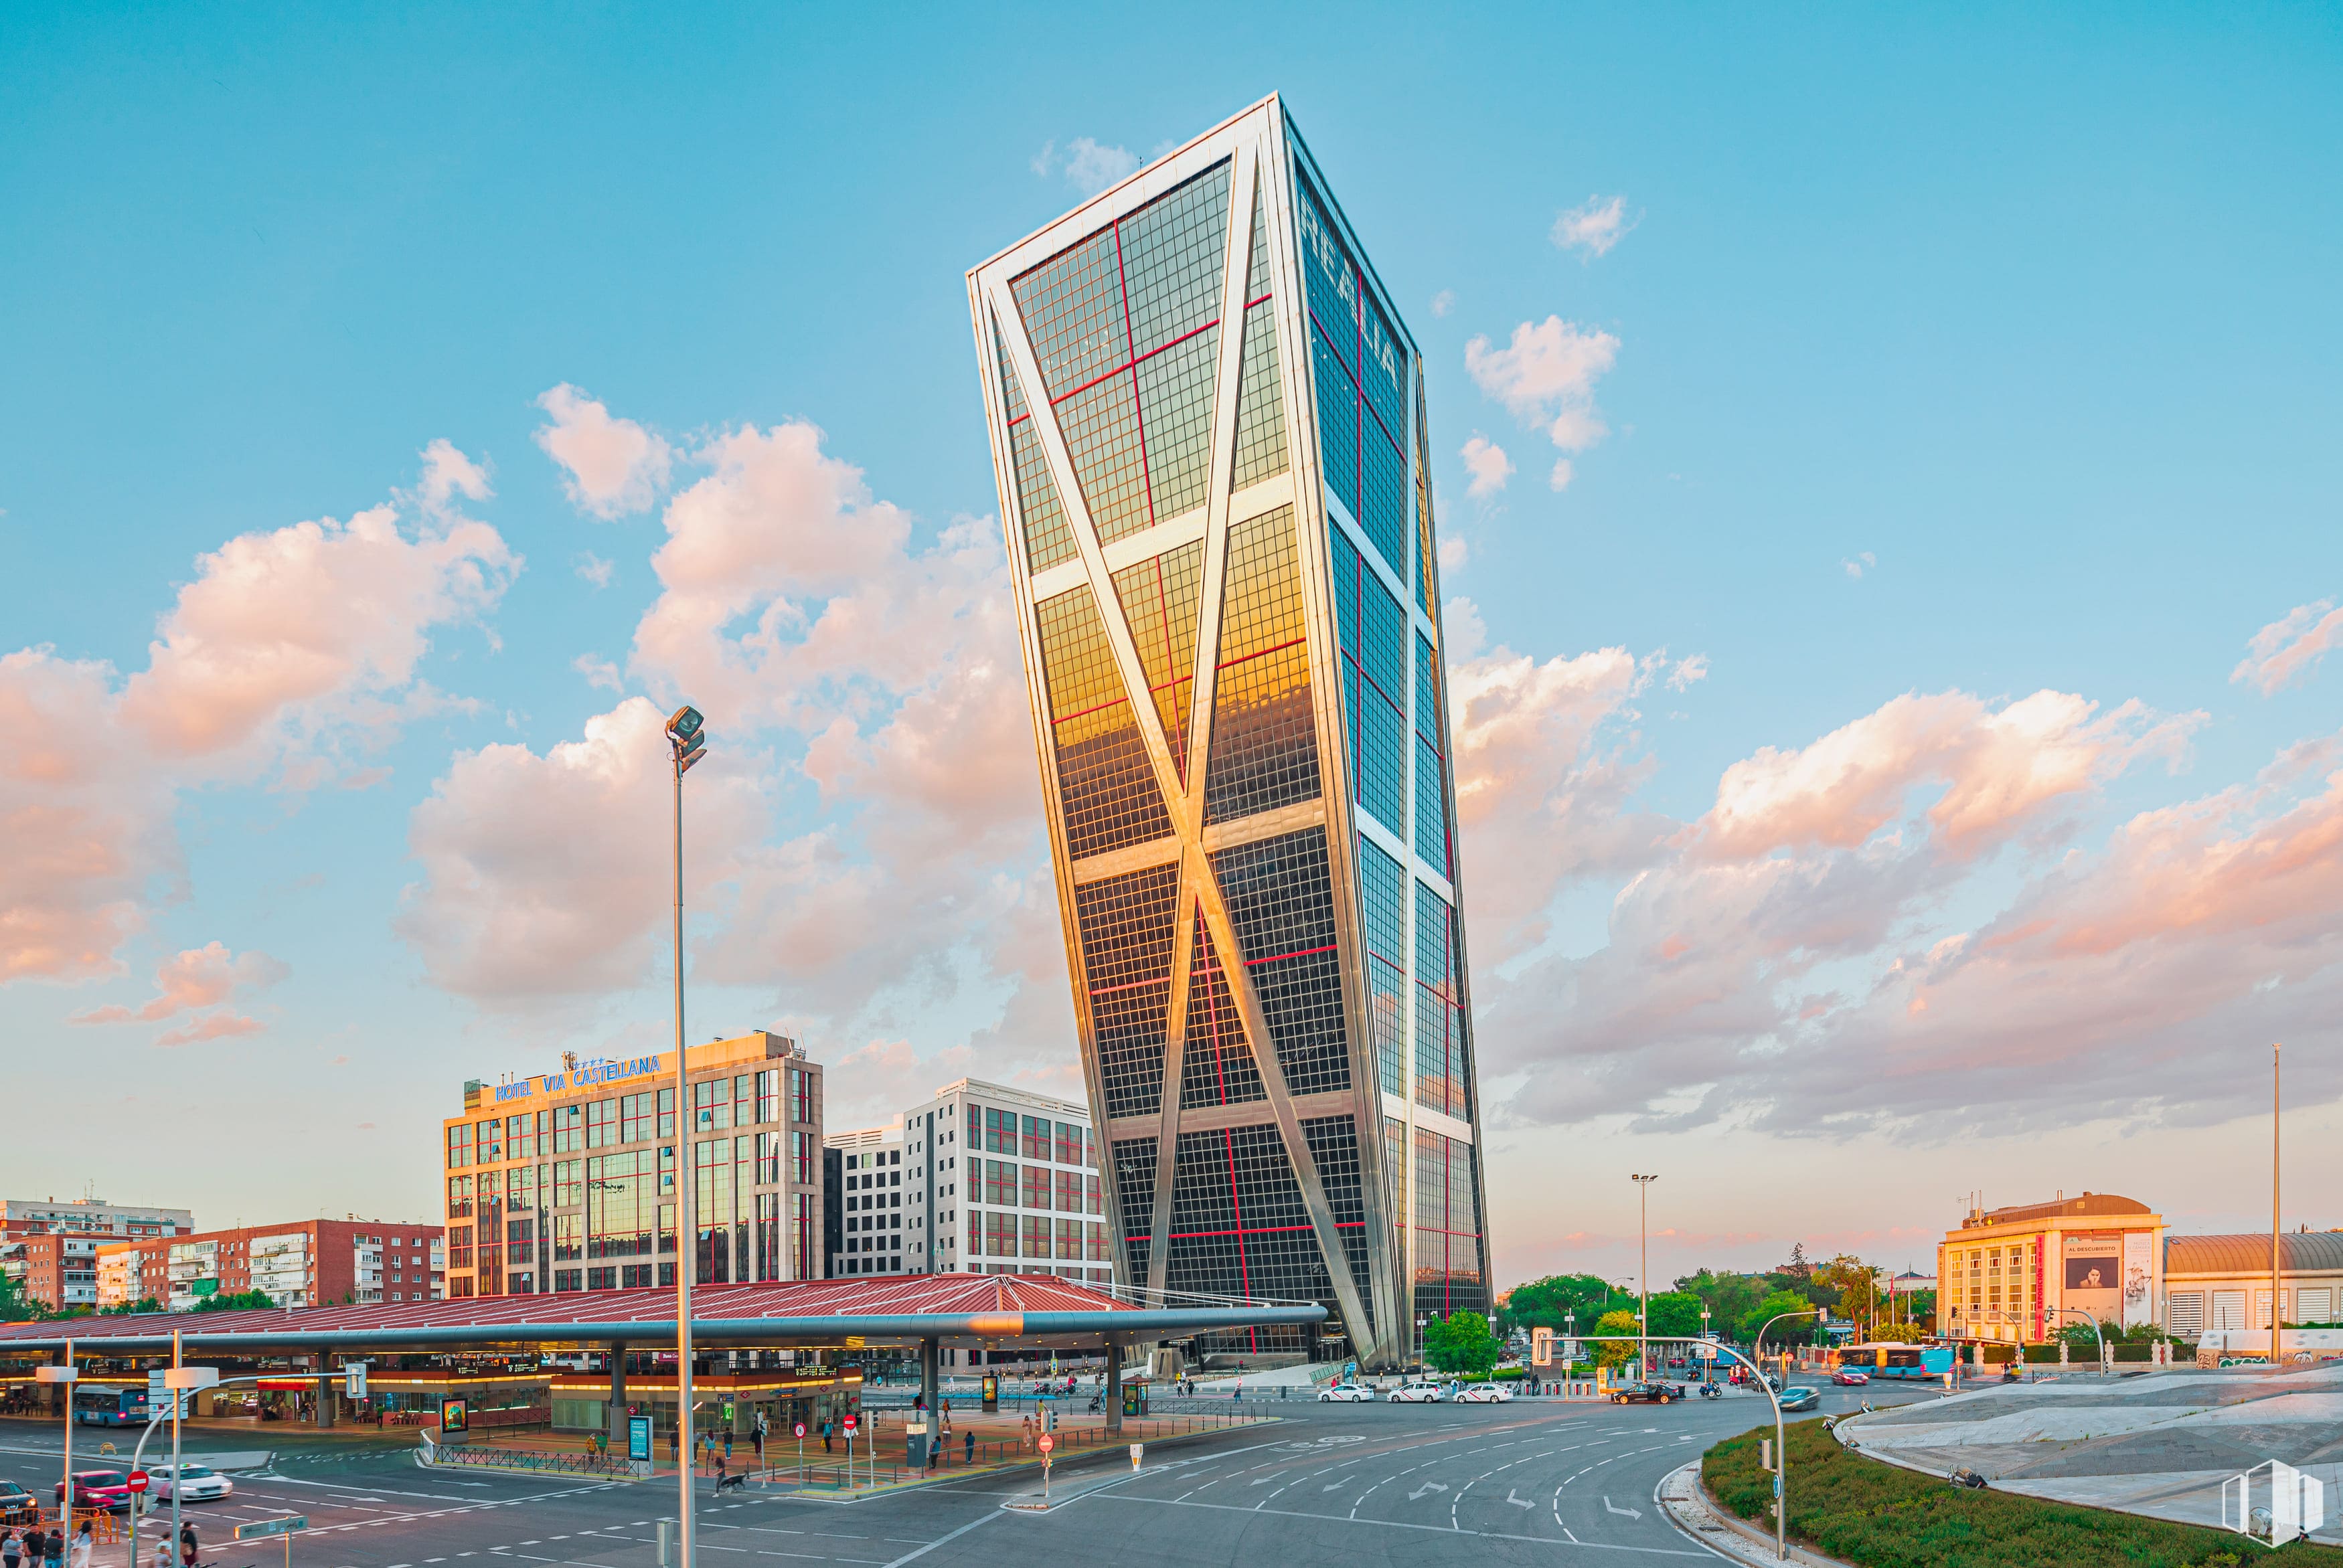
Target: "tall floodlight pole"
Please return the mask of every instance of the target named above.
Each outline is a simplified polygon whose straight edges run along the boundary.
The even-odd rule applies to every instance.
[[[1630,1179],[1639,1186],[1639,1242],[1640,1255],[1638,1282],[1640,1293],[1639,1331],[1639,1373],[1646,1381],[1651,1377],[1648,1357],[1649,1332],[1648,1313],[1649,1293],[1647,1204],[1649,1184],[1658,1179],[1656,1175],[1634,1174]]]
[[[664,728],[670,741],[674,769],[674,859],[675,890],[673,941],[674,1012],[676,1048],[675,1100],[676,1170],[679,1190],[676,1263],[678,1342],[679,1538],[681,1568],[694,1568],[693,1495],[692,1365],[690,1286],[696,1254],[693,1194],[695,1171],[691,1157],[691,1113],[687,1067],[684,994],[682,828],[682,783],[685,773],[706,755],[703,715],[687,704],[676,710]]]
[[[2283,1364],[2281,1343],[2283,1311],[2282,1277],[2280,1252],[2281,1217],[2280,1212],[2280,1043],[2272,1043],[2273,1079],[2273,1161],[2272,1175],[2273,1222],[2271,1253],[2272,1302],[2270,1364],[2274,1369]]]

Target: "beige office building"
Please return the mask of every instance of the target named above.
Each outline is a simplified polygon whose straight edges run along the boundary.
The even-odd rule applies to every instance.
[[[2164,1294],[2164,1219],[2134,1199],[2087,1191],[2077,1198],[1972,1211],[1957,1229],[1947,1232],[1938,1249],[1938,1332],[1947,1338],[2022,1343],[2043,1342],[2063,1324],[2089,1321],[2132,1325],[2156,1322]]]

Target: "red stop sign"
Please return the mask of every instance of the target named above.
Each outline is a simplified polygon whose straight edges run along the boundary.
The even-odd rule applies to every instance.
[[[134,1493],[144,1493],[149,1486],[149,1476],[145,1471],[134,1470],[127,1473],[126,1483],[128,1491]]]
[[[854,1433],[858,1428],[858,1416],[850,1412],[843,1417],[843,1430],[849,1433]]]

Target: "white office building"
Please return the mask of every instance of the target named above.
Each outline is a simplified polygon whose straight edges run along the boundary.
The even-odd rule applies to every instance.
[[[966,1078],[945,1087],[905,1114],[903,1131],[903,1268],[912,1273],[972,1272],[1050,1274],[1101,1285],[1114,1279],[1100,1185],[1097,1141],[1085,1106]]]

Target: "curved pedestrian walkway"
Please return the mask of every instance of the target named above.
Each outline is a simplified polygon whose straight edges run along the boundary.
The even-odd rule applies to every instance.
[[[2181,1369],[2127,1376],[2069,1375],[1857,1414],[1836,1423],[1838,1440],[1874,1458],[1938,1475],[1970,1468],[1999,1490],[2197,1524],[2220,1526],[2223,1484],[2275,1459],[2324,1484],[2327,1521],[2313,1539],[2343,1544],[2343,1366],[2292,1371]]]

